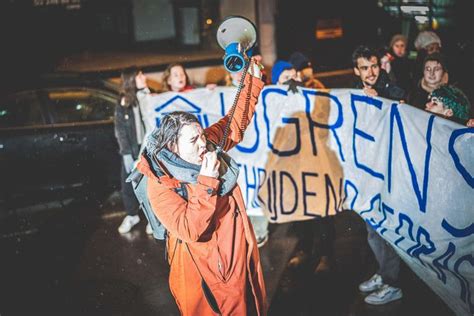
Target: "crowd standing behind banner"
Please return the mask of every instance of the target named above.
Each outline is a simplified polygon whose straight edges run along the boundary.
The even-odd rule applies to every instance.
[[[458,88],[451,86],[446,86],[448,79],[448,71],[444,57],[440,54],[441,42],[434,32],[421,32],[414,45],[419,51],[417,62],[413,63],[408,60],[406,50],[408,44],[405,36],[399,34],[394,36],[385,55],[381,58],[375,50],[365,46],[360,46],[354,51],[352,58],[355,74],[359,79],[355,87],[363,90],[364,94],[370,97],[381,97],[408,104],[399,106],[414,106],[466,125],[473,126],[471,107],[468,99]],[[373,224],[368,222],[367,227],[369,244],[373,251],[378,263],[379,268],[372,278],[360,284],[359,289],[363,292],[373,292],[364,299],[369,304],[383,304],[399,299],[403,296],[402,291],[398,286],[398,279],[400,258],[393,249],[393,241],[387,242]],[[291,57],[292,63],[281,60],[276,62],[272,69],[271,82],[275,84],[288,84],[291,91],[298,93],[298,86],[304,86],[312,88],[323,89],[324,85],[304,70],[312,67],[307,57],[297,51]],[[163,82],[166,91],[185,92],[193,88],[189,83],[189,79],[183,66],[178,64],[172,64],[166,70]],[[228,82],[237,82],[238,78],[229,77]],[[201,122],[205,121],[207,117],[198,115]],[[334,240],[335,236],[329,233],[330,239]],[[328,226],[334,227],[333,223]]]
[[[468,262],[474,235],[469,235],[470,224],[474,221],[472,207],[474,203],[471,184],[473,144],[472,130],[408,105],[386,99],[366,97],[361,90],[334,89],[329,91],[320,91],[298,87],[298,93],[289,92],[286,86],[267,86],[262,92],[255,118],[246,131],[244,141],[230,152],[240,165],[239,181],[247,208],[263,208],[270,222],[279,223],[312,219],[316,216],[333,216],[342,208],[353,210],[371,224],[378,234],[391,244],[417,274],[454,309],[466,309],[466,284],[474,283],[474,276]],[[218,87],[212,91],[200,89],[184,94],[166,93],[154,98],[152,120],[160,122],[165,114],[175,110],[192,112],[204,126],[209,126],[231,107],[235,89]],[[442,258],[449,246],[449,259]],[[439,264],[446,277],[435,268]]]

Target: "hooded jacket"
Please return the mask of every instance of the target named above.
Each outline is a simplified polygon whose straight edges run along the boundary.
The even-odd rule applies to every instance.
[[[169,174],[157,178],[144,157],[141,158],[137,167],[144,175],[148,176],[148,195],[153,211],[168,231],[168,239],[167,246],[170,269],[169,283],[171,291],[182,315],[216,315],[204,293],[202,283],[202,277],[213,295],[221,315],[247,315],[249,308],[259,315],[266,315],[267,310],[266,293],[262,270],[254,232],[246,213],[244,201],[240,188],[236,185],[230,192],[223,196],[217,195],[220,179],[199,175],[196,184],[185,183],[188,197],[187,202],[172,189],[181,187],[180,181]],[[223,149],[227,151],[236,145],[242,140],[244,132],[253,117],[258,97],[264,82],[247,74],[245,81],[245,86],[239,98],[228,136]],[[230,117],[226,116],[204,131],[208,140],[217,144],[224,135],[224,128]],[[251,87],[249,106],[245,108],[246,91]]]

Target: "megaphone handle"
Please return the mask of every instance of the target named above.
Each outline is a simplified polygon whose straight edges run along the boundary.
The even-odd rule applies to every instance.
[[[245,78],[249,68],[254,61],[250,58],[249,62],[247,62],[243,70],[242,76],[240,80],[236,95],[235,96],[233,104],[229,112],[229,118],[226,124],[223,137],[217,146],[222,152],[224,147],[227,139],[230,127],[237,105],[242,89],[244,85]],[[252,80],[250,80],[249,88],[248,90],[249,92],[245,100],[245,107],[247,110],[250,100],[250,93],[252,85]]]

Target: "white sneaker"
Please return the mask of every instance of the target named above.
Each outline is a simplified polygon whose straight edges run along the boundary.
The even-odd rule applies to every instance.
[[[125,234],[129,232],[134,226],[140,222],[140,220],[139,215],[133,215],[135,216],[127,215],[122,222],[118,229],[119,233],[121,234]]]
[[[268,234],[265,235],[265,236],[257,238],[257,247],[260,248],[264,246],[268,240]]]
[[[369,295],[364,299],[366,303],[374,305],[380,305],[388,303],[402,298],[403,296],[402,290],[398,288],[390,286],[385,284],[380,289],[375,292],[374,292]]]
[[[153,234],[153,231],[151,225],[148,223],[146,226],[146,234],[151,235]]]
[[[360,291],[365,293],[374,291],[380,289],[384,284],[381,276],[377,274],[374,274],[370,279],[364,282],[359,285],[359,289]]]

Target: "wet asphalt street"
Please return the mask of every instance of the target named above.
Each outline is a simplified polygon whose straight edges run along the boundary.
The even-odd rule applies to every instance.
[[[167,281],[168,268],[164,258],[164,244],[145,234],[145,219],[127,235],[120,235],[116,230],[124,214],[118,194],[114,194],[102,205],[86,202],[77,203],[72,202],[64,206],[50,204],[47,209],[37,207],[18,210],[0,218],[0,315],[180,315],[169,291]],[[318,275],[312,274],[318,259],[317,254],[293,269],[287,266],[288,260],[301,248],[300,223],[270,225],[270,240],[261,250],[262,263],[271,305],[269,315],[453,315],[447,307],[406,265],[402,264],[401,283],[404,294],[403,300],[377,307],[367,306],[357,288],[359,283],[372,275],[376,264],[366,242],[365,225],[355,212],[343,212],[336,216],[335,264],[328,272]]]

